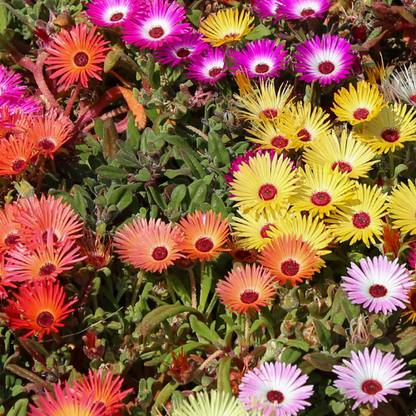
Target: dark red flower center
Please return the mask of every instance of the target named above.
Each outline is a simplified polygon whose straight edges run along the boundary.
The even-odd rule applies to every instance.
[[[110,21],[115,22],[117,22],[123,19],[124,15],[123,13],[119,12],[114,14],[110,17]]]
[[[4,240],[4,244],[7,246],[14,246],[19,243],[19,242],[21,238],[18,234],[14,233],[12,233],[8,235],[7,236]]]
[[[56,271],[56,267],[54,264],[50,263],[45,263],[44,265],[40,267],[39,272],[39,276],[44,277],[49,277],[50,275]]]
[[[256,73],[261,74],[267,73],[270,69],[269,65],[262,63],[257,65],[256,64],[255,71]]]
[[[372,285],[369,289],[369,293],[370,293],[372,297],[377,298],[384,297],[387,293],[388,292],[386,287],[382,285],[376,284],[374,285]]]
[[[26,163],[26,161],[25,160],[21,158],[18,158],[14,160],[11,165],[11,170],[14,172],[20,172],[25,167]]]
[[[223,72],[223,69],[218,67],[214,67],[209,70],[209,76],[213,78],[217,77],[219,75]]]
[[[311,134],[309,133],[307,129],[301,129],[297,135],[299,137],[301,141],[306,142],[312,141],[311,140]]]
[[[339,162],[335,162],[332,166],[332,170],[335,170],[337,166],[338,167],[338,171],[342,173],[350,173],[353,169],[352,165],[347,162],[341,161],[337,161]]]
[[[39,141],[37,145],[39,149],[49,152],[54,150],[56,146],[54,141],[48,138],[44,138]]]
[[[325,75],[332,73],[335,69],[335,67],[333,63],[329,61],[323,61],[325,62],[321,62],[318,67],[319,72],[320,72]]]
[[[189,56],[191,52],[188,48],[182,47],[184,48],[180,48],[176,53],[177,57],[181,58],[185,58]]]
[[[302,10],[301,15],[303,17],[307,17],[313,15],[315,12],[316,11],[311,8],[306,8]]]
[[[273,119],[277,117],[278,115],[278,111],[275,109],[265,109],[267,110],[263,110],[261,114],[265,116],[268,119]]]
[[[416,310],[416,293],[412,293],[410,297],[410,303],[411,307],[415,312]]]
[[[224,38],[224,40],[233,39],[237,38],[240,35],[237,33],[233,33],[226,35]]]
[[[284,261],[281,265],[281,272],[285,275],[290,277],[295,276],[299,272],[300,266],[295,260],[291,259]]]
[[[149,34],[152,38],[157,39],[161,38],[165,33],[164,29],[162,27],[158,26],[149,30]]]
[[[416,102],[416,94],[412,95],[409,99],[409,101],[414,102]]]
[[[76,66],[81,68],[87,66],[89,62],[89,56],[84,52],[79,52],[74,56],[73,60]]]
[[[260,232],[261,237],[264,238],[270,238],[267,234],[267,232],[271,230],[271,227],[274,227],[274,224],[270,224],[272,223],[268,224],[265,224],[267,225],[263,226]]]
[[[242,303],[247,304],[252,304],[258,300],[259,298],[259,293],[255,291],[248,289],[249,290],[245,290],[240,296],[240,299]]]
[[[371,395],[375,395],[376,394],[382,390],[382,386],[378,381],[370,379],[371,380],[366,380],[361,386],[364,393]]]
[[[311,202],[315,205],[320,206],[324,206],[328,205],[331,201],[331,196],[326,192],[315,192],[311,197]]]
[[[205,253],[210,251],[213,249],[214,245],[214,244],[211,238],[207,237],[203,237],[203,238],[198,239],[195,244],[196,249],[201,252]]]
[[[363,229],[369,226],[371,221],[370,216],[365,212],[358,212],[360,213],[356,213],[353,217],[352,222],[355,227],[359,229]]]
[[[279,404],[281,404],[284,400],[284,396],[282,392],[276,390],[272,390],[267,393],[267,399],[272,403],[276,402]]]
[[[161,261],[165,259],[168,255],[168,251],[165,247],[161,246],[159,246],[154,249],[152,253],[152,257],[157,261]]]
[[[358,108],[353,114],[353,115],[356,120],[362,120],[367,118],[369,114],[369,112],[367,109],[363,108]]]
[[[54,321],[54,317],[51,313],[47,311],[43,311],[37,316],[36,321],[39,326],[43,328],[49,328],[53,325]]]
[[[48,235],[49,232],[52,232],[52,239],[53,243],[57,243],[59,239],[55,232],[51,231],[44,231],[42,235],[42,240],[45,244],[47,243]]]
[[[289,140],[284,137],[280,135],[277,136],[276,136],[271,140],[271,144],[275,147],[281,149],[281,148],[285,148],[289,143]]]
[[[391,143],[398,141],[400,137],[400,133],[395,129],[385,129],[381,134],[382,139],[388,142],[392,142]]]
[[[278,192],[276,187],[274,185],[270,184],[265,184],[260,187],[258,194],[261,199],[266,201],[271,200],[276,196]]]
[[[245,263],[253,259],[253,252],[250,250],[242,248],[238,248],[234,253],[234,258],[238,260],[242,261]]]

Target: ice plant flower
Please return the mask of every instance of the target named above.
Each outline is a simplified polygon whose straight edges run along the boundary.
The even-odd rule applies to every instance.
[[[349,399],[357,400],[352,409],[353,411],[362,404],[371,403],[376,409],[381,402],[388,403],[386,395],[398,395],[400,389],[407,388],[411,385],[412,381],[403,379],[411,371],[404,371],[400,372],[406,364],[403,359],[397,360],[391,352],[384,355],[379,349],[373,348],[371,351],[366,347],[363,352],[359,351],[358,352],[352,351],[350,359],[343,359],[344,366],[339,365],[335,365],[332,371],[339,377],[334,382],[334,386],[343,390],[343,394]]]
[[[214,14],[210,15],[206,20],[201,23],[199,30],[205,37],[202,39],[207,42],[213,43],[213,46],[216,47],[231,43],[233,44],[240,40],[254,28],[254,24],[250,26],[254,19],[247,10],[240,11],[236,8],[226,8],[218,11]]]
[[[17,211],[14,209],[14,205],[10,204],[5,204],[4,210],[0,209],[0,253],[5,252],[13,248],[22,242],[21,228],[22,228],[21,224],[16,218]]]
[[[350,50],[350,45],[345,39],[329,34],[324,34],[322,37],[316,36],[312,39],[304,42],[303,44],[298,46],[297,51],[293,57],[298,61],[293,65],[297,71],[302,74],[299,80],[304,80],[310,82],[317,80],[323,87],[334,82],[339,82],[348,76],[352,67],[354,57]]]
[[[406,103],[416,107],[416,66],[412,64],[396,70],[390,74],[390,78],[388,84],[388,89],[392,91],[395,96],[400,99]]]
[[[191,62],[191,63],[188,67],[187,76],[200,82],[204,82],[214,84],[218,81],[226,76],[227,67],[225,60],[225,48],[213,48],[209,47],[197,60]]]
[[[64,84],[64,88],[68,89],[70,85],[80,82],[84,87],[88,87],[88,82],[91,77],[102,81],[101,77],[98,73],[102,69],[99,64],[104,63],[106,54],[110,50],[106,46],[109,42],[104,40],[102,35],[95,34],[97,27],[92,27],[88,34],[88,25],[84,23],[71,28],[69,31],[64,29],[53,38],[53,42],[46,50],[51,56],[45,61],[51,71],[50,78],[54,79],[58,78],[57,83]]]
[[[188,215],[180,220],[178,227],[184,233],[185,238],[180,244],[181,251],[190,259],[209,260],[212,258],[217,258],[221,251],[228,251],[228,249],[223,247],[229,234],[229,227],[227,218],[221,220],[221,213],[217,216],[212,210],[205,213],[198,211]]]
[[[74,309],[69,308],[79,300],[75,300],[65,303],[65,294],[63,289],[58,282],[46,281],[42,281],[32,281],[20,287],[18,294],[14,293],[15,300],[10,300],[9,305],[21,316],[17,317],[14,313],[8,320],[8,326],[13,329],[23,329],[30,330],[21,338],[26,338],[32,335],[36,335],[39,340],[53,332],[59,332],[59,328],[65,326],[62,322]]]
[[[344,88],[342,88],[334,94],[334,98],[335,104],[332,110],[340,121],[346,121],[353,125],[368,121],[374,118],[388,103],[383,103],[383,97],[376,86],[365,81],[359,81],[356,87],[351,83],[348,90]]]
[[[360,266],[352,263],[351,268],[347,268],[348,276],[342,276],[343,282],[341,285],[347,294],[352,303],[362,305],[371,312],[377,313],[381,312],[385,315],[398,309],[406,309],[405,303],[409,301],[408,294],[409,289],[413,287],[414,283],[409,272],[404,265],[398,265],[398,258],[391,262],[387,257],[380,256],[373,258],[365,258],[360,260]]]
[[[292,0],[289,2],[283,2],[279,6],[278,11],[287,19],[300,19],[315,18],[317,17],[322,18],[325,16],[323,14],[328,11],[331,4],[331,0]]]
[[[9,175],[15,175],[24,171],[30,161],[34,156],[35,143],[28,138],[10,135],[6,140],[6,138],[0,141],[0,176]]]
[[[258,15],[262,19],[266,19],[272,17],[276,20],[282,17],[281,13],[280,13],[279,9],[282,3],[282,0],[252,0],[251,2],[254,13]]]
[[[224,280],[220,280],[216,288],[220,301],[232,312],[241,313],[245,313],[249,310],[254,310],[259,311],[261,306],[267,306],[271,304],[273,299],[277,292],[276,283],[268,270],[256,265],[246,265],[245,268],[239,267],[229,273]]]
[[[409,233],[412,235],[416,234],[416,188],[414,183],[409,178],[407,185],[405,183],[401,183],[394,189],[389,197],[387,209],[388,209],[389,216],[393,221],[393,228],[400,229],[402,233]]]
[[[24,85],[20,85],[22,82],[21,75],[10,69],[0,64],[0,97],[5,100],[9,101],[13,99],[19,99],[22,95],[26,87]]]
[[[21,138],[27,134],[29,130],[29,121],[31,117],[26,115],[23,111],[13,111],[9,106],[5,106],[0,108],[0,145],[3,139],[8,139],[12,136]]]
[[[178,2],[174,1],[170,3],[169,0],[152,0],[147,2],[145,13],[139,18],[137,17],[132,20],[126,21],[123,31],[123,40],[127,43],[132,44],[142,49],[147,48],[155,50],[171,42],[180,40],[182,35],[190,30],[190,25],[187,23],[183,23],[186,14],[186,10]]]
[[[14,283],[16,280],[9,276],[8,278],[7,273],[4,269],[4,255],[0,253],[0,299],[8,297],[7,290],[5,290],[9,287],[10,288],[16,288],[16,286]]]
[[[416,268],[416,241],[411,241],[413,242],[409,243],[409,251],[406,252],[406,259],[408,264],[411,269],[415,270]]]
[[[302,375],[301,370],[295,365],[278,362],[271,363],[267,362],[258,367],[248,371],[244,376],[239,387],[240,391],[238,398],[245,406],[246,410],[257,409],[266,416],[295,416],[307,406],[311,405],[307,400],[313,395],[313,386],[306,384],[308,377],[307,375]]]
[[[260,39],[249,43],[241,50],[231,54],[234,65],[230,69],[230,71],[235,72],[239,70],[246,74],[251,78],[259,77],[264,79],[270,77],[279,77],[279,71],[283,70],[288,61],[286,52],[284,48],[284,44],[277,41],[272,41],[269,39]]]
[[[402,315],[403,317],[407,316],[408,318],[405,323],[411,322],[413,326],[416,319],[416,286],[414,286],[409,290],[408,295],[409,301],[405,303],[407,309]]]

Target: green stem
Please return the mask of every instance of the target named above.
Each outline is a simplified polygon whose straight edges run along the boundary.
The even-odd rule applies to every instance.
[[[131,301],[131,305],[133,308],[136,302],[139,291],[140,288],[144,278],[144,270],[142,269],[138,272],[136,284],[133,294],[133,296]]]
[[[168,291],[172,300],[173,304],[176,304],[177,300],[174,290],[168,277],[168,273],[166,269],[164,271],[165,277],[165,281],[166,279]]]

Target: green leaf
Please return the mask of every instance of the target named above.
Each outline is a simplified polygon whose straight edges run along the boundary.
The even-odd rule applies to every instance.
[[[145,182],[149,181],[151,178],[151,173],[147,170],[145,169],[141,169],[137,175],[135,177],[136,181],[140,181]]]
[[[228,212],[221,198],[214,192],[211,197],[211,206],[214,212],[218,214],[221,213],[221,218],[223,219],[227,218],[228,214]]]
[[[202,11],[200,10],[189,10],[186,15],[187,17],[194,26],[198,28],[199,26],[199,20],[202,13]]]
[[[164,405],[168,402],[173,392],[181,385],[173,380],[171,380],[168,384],[167,383],[159,393],[151,410],[151,414],[156,415],[158,412],[158,410],[163,410]]]
[[[289,340],[287,343],[288,346],[292,346],[304,350],[302,351],[308,352],[310,348],[310,346],[307,342],[298,340]]]
[[[4,33],[4,30],[7,28],[8,24],[8,15],[6,7],[2,6],[1,3],[6,3],[4,2],[6,1],[2,0],[0,2],[0,33]]]
[[[327,328],[325,324],[320,320],[315,319],[313,320],[316,334],[317,337],[322,346],[328,350],[330,349],[332,345],[332,341],[331,330]]]
[[[411,326],[409,327],[395,332],[388,337],[390,340],[400,352],[404,356],[410,354],[416,350],[416,326]]]
[[[270,35],[271,31],[265,26],[261,24],[257,26],[250,32],[250,33],[245,36],[245,39],[251,41],[261,39]]]
[[[213,271],[210,263],[206,263],[205,265],[203,274],[201,278],[201,285],[200,302],[198,308],[199,311],[204,312],[207,300],[211,289],[213,278]]]
[[[188,143],[183,137],[175,135],[163,134],[159,135],[170,144],[177,147],[181,152],[184,151],[188,152],[190,154],[199,160],[200,160],[200,156]]]
[[[337,364],[337,360],[333,357],[329,355],[318,352],[306,354],[303,359],[310,363],[316,368],[323,371],[330,372],[332,371],[333,366]]]
[[[186,196],[187,188],[184,184],[179,184],[181,185],[176,186],[173,191],[171,195],[171,199],[172,205],[174,210],[178,210],[180,206],[180,204],[185,197]]]
[[[342,291],[340,298],[341,307],[347,318],[350,323],[353,319],[357,318],[360,313],[361,310],[359,305],[356,305],[352,304],[348,297],[346,293]],[[339,289],[337,290],[341,290],[343,289]]]
[[[148,186],[147,188],[149,191],[155,202],[162,210],[166,210],[167,209],[167,205],[165,200],[163,197],[161,192],[153,186]]]
[[[217,373],[218,378],[217,381],[217,387],[218,391],[223,392],[230,394],[232,394],[232,390],[230,380],[230,369],[232,361],[232,357],[224,357],[219,360],[219,367]]]
[[[214,331],[209,328],[206,324],[198,320],[197,316],[192,315],[189,319],[192,330],[200,337],[202,337],[209,341],[214,342],[218,342],[220,339],[219,335]]]
[[[77,185],[73,188],[75,188],[73,197],[74,201],[74,206],[80,215],[81,217],[85,218],[87,214],[86,211],[87,205],[83,196],[82,193],[79,188],[82,188],[78,185]]]
[[[114,157],[114,161],[115,160],[123,166],[128,167],[138,168],[142,168],[143,167],[135,156],[127,152],[123,149],[124,150],[119,150]],[[118,141],[118,143],[123,143],[120,141]]]
[[[123,169],[117,168],[113,166],[99,166],[95,171],[98,175],[106,179],[114,180],[119,179],[121,179],[129,175],[129,173]]]
[[[203,179],[204,178],[206,174],[200,163],[198,159],[192,155],[192,154],[185,151],[180,151],[180,153],[185,163],[188,167],[195,178]]]
[[[138,150],[140,141],[140,132],[136,125],[134,117],[131,113],[129,113],[129,117],[127,125],[127,132],[126,130],[127,135],[127,139],[134,150]]]
[[[7,413],[8,416],[26,416],[28,407],[29,399],[22,398],[22,399],[17,400],[12,407]]]
[[[190,203],[188,209],[189,212],[192,213],[197,209],[199,209],[201,204],[204,202],[207,194],[207,186],[204,180],[201,179],[193,183],[188,187],[188,191],[190,198]]]
[[[222,167],[227,166],[230,162],[230,157],[228,151],[220,137],[214,132],[210,132],[208,135],[209,139],[208,144],[208,151],[210,156],[214,159],[216,158],[218,165],[218,167]]]
[[[116,205],[119,211],[123,211],[126,208],[132,203],[133,199],[133,194],[132,190],[130,186],[126,185],[127,186],[122,186],[118,188],[113,191],[106,194],[107,201],[108,205]]]
[[[191,297],[181,279],[174,275],[170,275],[166,278],[168,278],[175,292],[181,299],[183,304],[187,305],[191,305]]]
[[[302,352],[298,350],[292,348],[288,348],[284,350],[280,358],[281,362],[288,364],[292,364],[296,362],[302,355]]]

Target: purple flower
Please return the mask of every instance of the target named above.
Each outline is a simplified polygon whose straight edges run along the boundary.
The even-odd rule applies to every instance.
[[[0,65],[0,99],[6,99],[4,100],[13,99],[18,99],[22,94],[26,86],[20,85],[22,81],[21,79],[21,75],[16,73],[12,70]]]
[[[283,16],[280,12],[281,1],[275,0],[252,0],[253,12],[258,15],[262,19],[266,19],[272,17],[278,20]]]
[[[209,47],[203,55],[196,60],[192,61],[188,68],[188,76],[200,82],[205,82],[214,84],[217,81],[226,76],[226,71],[227,69],[225,61],[225,48],[221,47],[213,48]]]
[[[123,32],[123,40],[127,43],[132,44],[140,48],[144,48],[157,49],[167,44],[176,40],[180,40],[182,34],[190,30],[190,25],[187,23],[180,23],[184,20],[186,13],[185,9],[180,4],[175,1],[171,3],[167,0],[153,0],[148,3],[145,15],[138,18],[137,17],[130,21],[126,21]]]
[[[207,49],[207,43],[202,40],[203,35],[198,32],[189,32],[181,35],[180,39],[172,42],[161,47],[155,52],[155,56],[158,61],[164,64],[170,64],[173,66],[186,62],[199,56]]]
[[[318,17],[322,18],[324,13],[329,10],[331,4],[331,0],[292,0],[284,3],[279,7],[279,12],[283,14],[288,19],[306,19],[310,17]]]
[[[344,389],[343,393],[350,399],[355,399],[356,401],[352,409],[355,410],[360,404],[371,403],[376,409],[381,401],[388,402],[385,396],[389,394],[398,395],[401,388],[406,388],[410,386],[412,380],[402,380],[404,376],[410,373],[410,371],[399,372],[405,365],[402,358],[401,360],[396,359],[392,353],[387,353],[384,357],[380,350],[374,348],[370,353],[367,347],[364,351],[352,352],[350,360],[342,360],[346,367],[337,365],[333,367],[333,372],[338,375],[338,380],[334,381],[335,387]]]
[[[315,36],[311,41],[305,41],[303,45],[298,46],[297,51],[294,56],[299,62],[294,64],[296,70],[303,74],[299,79],[311,82],[318,79],[322,86],[345,79],[349,74],[353,64],[354,58],[350,50],[350,45],[345,39],[327,34],[321,37]]]
[[[397,259],[391,262],[386,257],[380,256],[372,259],[370,258],[360,259],[360,267],[352,263],[351,268],[347,268],[348,276],[343,276],[344,281],[341,285],[347,293],[352,303],[362,305],[370,311],[377,313],[381,311],[385,314],[398,309],[406,309],[404,302],[408,302],[408,292],[414,283],[404,265],[399,265]]]
[[[120,26],[140,13],[144,11],[145,4],[143,0],[95,0],[90,4],[88,5],[87,14],[92,23],[98,26],[115,27]]]
[[[407,262],[410,268],[414,270],[416,269],[416,241],[414,241],[410,243],[409,246],[410,251],[407,252],[406,255]]]
[[[231,71],[236,72],[237,70],[241,70],[251,78],[258,77],[264,78],[271,77],[279,77],[278,71],[283,70],[288,60],[286,59],[287,55],[286,51],[284,49],[284,44],[268,39],[262,39],[248,43],[241,51],[233,52],[232,59],[236,65],[230,68]]]

